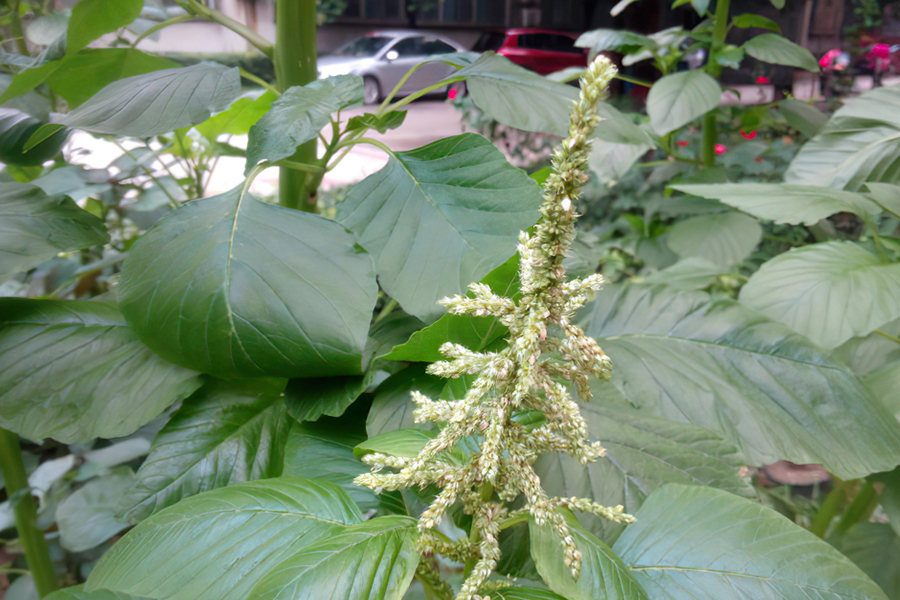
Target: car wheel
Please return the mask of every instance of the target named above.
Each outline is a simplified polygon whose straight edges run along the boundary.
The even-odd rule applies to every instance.
[[[363,78],[364,90],[364,103],[370,105],[378,103],[382,99],[380,87],[378,82],[375,78],[368,76]]]

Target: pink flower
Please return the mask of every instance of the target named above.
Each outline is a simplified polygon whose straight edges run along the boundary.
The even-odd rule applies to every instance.
[[[890,47],[886,44],[881,43],[877,43],[872,47],[871,54],[876,58],[885,59],[890,57]]]
[[[761,163],[763,159],[760,157],[756,157],[754,162]]]
[[[742,130],[740,133],[742,137],[749,140],[753,140],[757,135],[757,131],[752,131],[748,133]]]
[[[721,144],[716,144],[715,147],[715,154],[718,155],[724,154],[726,152],[727,148],[725,145]]]
[[[840,70],[842,67],[835,64],[838,58],[842,53],[840,49],[832,49],[827,51],[819,61],[820,67],[827,70],[831,70],[833,69]]]
[[[448,99],[453,100],[455,100],[457,96],[457,91],[455,88],[451,88],[447,93]]]
[[[759,85],[769,84],[770,83],[770,79],[766,77],[762,76],[758,76],[756,79],[756,84]]]
[[[676,142],[678,146],[683,148],[688,146],[690,142],[686,141],[678,141]]]

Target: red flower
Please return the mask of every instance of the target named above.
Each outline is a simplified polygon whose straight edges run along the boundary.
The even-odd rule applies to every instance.
[[[457,96],[457,91],[455,88],[451,88],[447,93],[448,99],[453,100],[455,100]]]
[[[762,76],[758,76],[756,79],[756,84],[758,85],[769,84],[770,82],[769,78]]]
[[[761,163],[763,159],[761,157],[757,157],[756,159],[755,157],[755,162],[760,163]]]
[[[754,139],[757,135],[757,131],[752,131],[748,133],[742,130],[740,133],[743,138],[750,140]]]
[[[726,145],[720,144],[716,144],[715,147],[715,154],[720,155],[725,153],[727,149]]]
[[[880,43],[876,43],[872,48],[871,53],[875,58],[886,59],[890,57],[890,47],[886,44]]]
[[[678,141],[676,142],[678,146],[683,148],[688,146],[690,142],[686,141]]]

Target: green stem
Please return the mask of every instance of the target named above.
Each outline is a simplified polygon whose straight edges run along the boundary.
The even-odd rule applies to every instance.
[[[373,325],[384,319],[386,317],[398,306],[397,300],[391,299],[382,309],[373,321]]]
[[[889,334],[888,333],[881,330],[875,330],[874,333],[878,334],[890,340],[899,344],[900,344],[900,338],[894,336]]]
[[[271,91],[277,95],[275,96],[280,96],[281,92],[276,88],[261,78],[248,71],[242,67],[238,67],[241,77],[253,82],[267,90]]]
[[[387,108],[383,113],[379,110],[379,116],[402,107],[412,102],[421,97],[433,92],[441,87],[455,83],[460,82],[465,80],[465,77],[451,77],[416,92],[406,97],[387,107]]]
[[[713,41],[709,51],[709,58],[706,68],[707,73],[717,80],[721,72],[721,66],[712,59],[725,42],[728,31],[728,25],[730,6],[730,0],[717,0],[714,22]],[[715,148],[718,136],[716,120],[717,108],[704,115],[702,131],[701,162],[709,168],[715,165]]]
[[[364,143],[375,146],[392,156],[393,153],[387,145],[377,139],[371,138],[361,137],[359,138],[344,140],[335,146],[335,150],[342,148]]]
[[[649,88],[652,87],[652,83],[639,79],[627,76],[621,74],[617,74],[615,78],[625,82],[640,86]]]
[[[842,508],[846,502],[846,496],[848,488],[855,484],[855,481],[841,481],[835,478],[834,481],[834,488],[827,494],[815,516],[813,518],[810,526],[809,531],[823,539],[832,521],[836,515],[840,513]]]
[[[20,16],[19,13],[20,0],[7,0],[7,4],[11,12],[11,24],[10,26],[13,34],[20,54],[27,56],[30,56],[25,38]]]
[[[270,58],[273,58],[273,47],[271,43],[254,30],[214,9],[208,7],[195,0],[182,0],[177,3],[183,8],[189,12],[207,19],[225,27],[242,37],[248,42]],[[294,4],[298,2],[287,1],[283,4]]]
[[[21,497],[15,502],[14,511],[16,527],[20,542],[24,549],[27,564],[40,597],[44,597],[58,588],[57,582],[47,544],[43,534],[37,527],[36,522],[37,511],[34,500],[29,491],[29,486],[20,448],[18,435],[0,427],[0,468],[4,477],[7,495],[11,499],[19,493]]]
[[[839,536],[843,534],[854,525],[868,518],[875,507],[878,495],[872,483],[865,481],[849,506],[844,512],[834,529],[834,534]]]
[[[182,14],[157,24],[156,24],[140,34],[132,43],[133,48],[137,46],[143,40],[161,30],[171,25],[184,22],[188,22],[196,19],[196,16],[192,14]]]
[[[317,79],[316,44],[316,0],[282,0],[277,3],[276,26],[275,67],[278,87],[282,92],[291,87],[305,85]],[[283,206],[311,212],[316,212],[316,198],[317,178],[294,169],[279,169],[279,203]],[[317,140],[313,139],[301,145],[289,159],[293,163],[313,165],[317,163]]]

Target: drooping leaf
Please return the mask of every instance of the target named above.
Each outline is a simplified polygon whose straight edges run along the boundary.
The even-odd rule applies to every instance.
[[[870,194],[871,199],[879,205],[883,209],[891,212],[895,215],[900,215],[900,186],[883,183],[867,182],[866,185]]]
[[[886,600],[884,593],[859,569],[830,545],[773,510],[751,501],[711,488],[670,484],[654,492],[635,516],[638,521],[629,526],[612,548],[629,567],[637,580],[654,600],[742,600],[748,598],[760,600],[780,600],[784,598],[815,598],[823,600]]]
[[[654,129],[658,135],[665,135],[693,121],[719,105],[722,91],[717,81],[700,69],[670,74],[654,83],[647,97],[647,111]]]
[[[270,110],[250,129],[247,151],[247,172],[263,159],[274,162],[292,155],[300,144],[315,138],[330,121],[332,112],[363,102],[363,79],[356,75],[341,75],[314,81],[304,86],[296,86],[288,89],[272,103]]]
[[[437,141],[418,149],[392,155],[386,167],[357,184],[338,208],[339,220],[356,233],[361,243],[375,258],[378,277],[383,289],[409,313],[425,320],[433,320],[444,312],[436,302],[443,297],[464,292],[470,282],[478,281],[514,254],[519,232],[537,221],[541,195],[537,184],[521,171],[511,166],[499,150],[483,137],[471,133]]]
[[[866,336],[852,338],[834,350],[832,356],[845,363],[859,376],[864,376],[879,368],[900,360],[900,344],[877,332],[880,331],[894,337],[900,337],[900,319],[879,326],[878,330]]]
[[[798,67],[813,72],[819,72],[819,64],[810,51],[799,45],[776,33],[767,33],[752,37],[742,46],[747,54],[761,61],[774,64]]]
[[[533,520],[529,522],[532,558],[542,579],[555,592],[562,595],[568,600],[595,600],[599,598],[622,600],[647,600],[648,596],[622,561],[607,545],[582,527],[571,513],[563,510],[575,543],[582,555],[582,563],[580,575],[577,580],[573,577],[570,567],[565,564],[560,540],[555,530],[549,525],[538,526]]]
[[[400,127],[403,123],[407,115],[407,111],[391,111],[381,117],[377,117],[375,114],[367,113],[350,118],[346,127],[346,131],[354,131],[368,129],[373,129],[383,134],[390,130]]]
[[[830,187],[836,189],[859,190],[864,183],[871,181],[890,183],[897,183],[900,177],[900,84],[888,87],[878,87],[850,101],[834,113],[831,119],[821,132],[803,146],[791,162],[784,176],[785,183]]]
[[[648,144],[628,144],[609,142],[602,140],[594,140],[588,159],[588,165],[601,183],[607,184],[622,178],[641,157],[655,146]]]
[[[809,138],[813,137],[820,132],[828,120],[828,116],[809,103],[794,99],[788,99],[778,102],[778,111],[783,115],[790,126],[800,131]]]
[[[89,591],[104,588],[135,595],[176,600],[243,600],[258,582],[280,563],[311,544],[339,533],[344,527],[362,521],[358,509],[345,492],[333,484],[304,479],[281,478],[256,481],[218,489],[191,497],[154,515],[140,523],[110,549],[91,572],[85,587]]]
[[[95,478],[64,499],[56,508],[56,518],[60,533],[60,545],[70,552],[81,552],[96,547],[124,529],[128,527],[128,523],[118,518],[116,508],[121,496],[133,485],[134,479],[130,473]]]
[[[84,584],[75,586],[64,588],[45,596],[45,600],[148,600],[127,594],[103,589],[99,589],[89,592],[84,591]]]
[[[900,394],[897,393],[900,388],[900,362],[894,362],[877,369],[866,375],[863,380],[866,386],[877,400],[878,400],[892,413],[900,420]]]
[[[552,81],[513,63],[503,56],[487,51],[473,63],[454,73],[452,77],[465,77],[467,89],[475,105],[491,118],[505,125],[526,131],[550,133],[565,137],[568,130],[569,113],[578,96],[577,90],[571,86]]]
[[[676,190],[689,194],[709,199],[714,199],[761,219],[782,223],[814,225],[822,219],[840,212],[849,212],[869,218],[882,212],[878,205],[861,194],[811,185],[774,184],[748,182],[733,184],[712,184],[690,185],[680,184],[672,186]]]
[[[336,600],[401,600],[410,584],[419,561],[415,542],[417,535],[415,519],[403,516],[385,516],[351,526],[333,536],[304,548],[272,569],[254,588],[249,597],[260,600],[310,600],[322,598],[324,590],[328,590],[327,596]]]
[[[35,185],[12,182],[0,182],[0,283],[18,273],[30,269],[62,252],[72,251],[91,246],[103,244],[110,239],[103,221],[77,206],[72,200],[64,196],[55,195],[49,196]]]
[[[243,97],[233,102],[231,106],[226,110],[217,114],[196,127],[197,131],[208,140],[214,141],[222,134],[245,135],[270,109],[277,96],[273,91],[268,90],[255,98]]]
[[[129,522],[137,522],[183,499],[198,493],[242,482],[280,476],[282,470],[285,445],[291,425],[281,395],[286,382],[282,379],[250,379],[231,381],[212,380],[187,399],[155,438],[149,455],[138,471],[135,484],[121,499],[120,506]]]
[[[361,356],[377,292],[370,256],[359,251],[352,236],[339,225],[321,217],[262,202],[235,190],[218,196],[193,201],[162,220],[135,244],[124,264],[118,291],[121,309],[140,338],[162,356],[174,362],[225,378],[240,376],[301,377],[360,374]]]
[[[415,427],[413,412],[415,406],[409,394],[415,390],[433,398],[439,397],[446,383],[445,380],[425,373],[425,366],[421,364],[414,364],[393,375],[379,386],[367,417],[366,428],[369,437],[374,437],[386,432]],[[417,427],[427,428],[423,423]]]
[[[670,231],[667,241],[670,248],[683,258],[692,257],[702,258],[724,267],[729,267],[745,259],[761,241],[762,229],[755,218],[738,212],[731,212],[703,215],[677,222]]]
[[[826,348],[835,348],[855,336],[864,336],[886,323],[900,317],[900,264],[887,262],[853,242],[832,241],[794,249],[767,261],[750,279],[741,290],[740,299],[742,303],[788,326]]]
[[[144,4],[142,0],[118,0],[112,3],[107,0],[82,0],[73,7],[71,17],[68,24],[66,53],[71,55],[105,34],[111,33],[129,24],[140,16]]]
[[[713,56],[714,61],[722,66],[734,69],[739,69],[740,65],[744,58],[745,54],[744,50],[736,46],[728,44],[719,49]]]
[[[61,130],[33,147],[29,146],[28,142],[33,134],[43,125],[42,121],[23,112],[12,108],[0,108],[0,161],[8,165],[23,166],[38,166],[51,159],[58,154],[68,138],[68,131]]]
[[[775,21],[757,14],[747,13],[736,15],[732,18],[732,25],[739,28],[757,28],[766,29],[777,33],[781,33],[781,28]]]
[[[671,288],[626,285],[620,289],[610,286],[600,292],[585,323],[586,332],[596,338],[615,366],[612,382],[631,403],[656,415],[705,427],[719,432],[738,445],[751,466],[787,459],[799,464],[820,463],[840,477],[856,477],[893,468],[900,460],[900,426],[845,367],[827,357],[805,338],[733,301],[710,301],[706,294],[679,292]],[[837,446],[845,451],[834,453]]]
[[[202,123],[214,112],[223,110],[240,92],[240,79],[237,68],[228,68],[215,63],[204,62],[193,66],[155,71],[118,80],[106,86],[73,111],[57,119],[57,124],[92,132],[135,137],[149,137]]]
[[[580,35],[574,45],[578,47],[590,48],[593,53],[597,53],[607,50],[617,50],[631,47],[635,48],[652,47],[656,45],[652,39],[642,34],[630,31],[617,29],[601,29],[590,30]]]
[[[438,350],[443,343],[450,342],[460,344],[474,351],[482,351],[498,340],[506,336],[509,330],[494,317],[476,317],[445,314],[433,324],[414,333],[406,343],[397,346],[385,356],[386,360],[421,362],[434,362],[445,358]],[[495,293],[507,297],[515,298],[518,291],[518,273],[519,255],[515,255],[483,278],[481,282],[489,286]]]
[[[738,476],[738,469],[746,463],[737,448],[709,429],[652,416],[629,407],[624,402],[618,405],[601,398],[581,406],[591,437],[600,441],[607,450],[606,457],[588,465],[583,465],[567,456],[559,454],[545,454],[534,464],[544,487],[551,496],[592,498],[600,504],[610,506],[623,505],[627,512],[634,513],[651,492],[667,482],[716,487],[744,497],[754,497],[753,489]],[[611,544],[623,527],[591,515],[579,515],[579,520],[590,532]]]
[[[727,271],[727,269],[706,259],[693,257],[680,260],[671,266],[651,274],[645,277],[645,282],[653,284],[663,284],[687,291],[700,290],[706,288],[716,281],[718,277]]]
[[[704,17],[706,14],[710,1],[711,0],[689,0],[692,6],[700,17]]]
[[[88,441],[94,438],[114,438],[130,434],[153,419],[174,402],[186,397],[200,385],[199,374],[164,361],[142,344],[113,305],[100,302],[89,302],[3,298],[0,302],[0,369],[4,374],[0,387],[0,426],[35,440],[50,437],[67,443]]]

